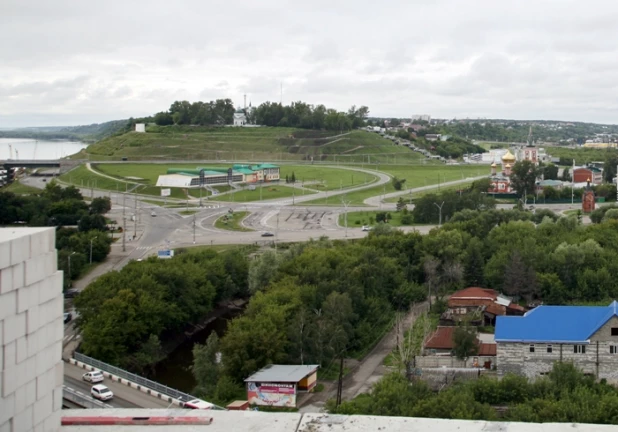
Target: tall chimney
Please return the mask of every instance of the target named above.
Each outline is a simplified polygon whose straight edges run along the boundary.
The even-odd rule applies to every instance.
[[[246,101],[246,93],[244,96],[244,108],[246,111],[247,106]]]

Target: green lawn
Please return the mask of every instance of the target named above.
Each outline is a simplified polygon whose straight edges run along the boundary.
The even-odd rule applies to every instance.
[[[85,165],[81,165],[60,176],[59,179],[64,182],[85,188],[94,187],[92,188],[114,191],[123,192],[137,186],[137,188],[134,192],[145,195],[160,196],[162,188],[154,186],[118,178],[118,181],[102,176],[88,170]],[[186,194],[183,189],[177,188],[172,188],[171,193],[171,198],[186,199]],[[136,178],[141,176],[133,174]],[[94,165],[92,168],[97,171]]]
[[[377,134],[363,131],[352,131],[341,136],[336,132],[273,127],[241,128],[183,127],[174,126],[164,127],[154,127],[150,126],[147,133],[138,133],[132,132],[107,138],[88,147],[87,152],[90,160],[119,160],[123,157],[133,160],[192,160],[247,161],[294,161],[307,160],[355,163],[378,162],[382,163],[409,162],[418,160],[420,155],[402,146],[397,146]]]
[[[489,176],[489,172],[483,167],[465,165],[453,166],[448,166],[442,164],[438,165],[381,165],[373,166],[370,168],[382,171],[397,177],[406,179],[404,189],[436,184],[452,181],[484,174],[485,170]],[[346,194],[345,198],[352,205],[363,205],[365,199],[372,197],[395,192],[391,181],[384,185]],[[341,205],[341,195],[337,196],[322,198],[303,203],[303,205]]]
[[[359,171],[330,167],[315,165],[308,165],[304,166],[298,165],[281,165],[281,178],[284,183],[286,176],[290,177],[294,174],[297,182],[305,185],[306,188],[314,189],[322,191],[327,190],[338,190],[341,188],[346,188],[371,183],[377,181],[377,176]]]
[[[269,185],[257,186],[253,191],[246,189],[212,198],[213,201],[230,202],[250,202],[264,200],[293,197],[294,192],[294,188],[286,186],[283,184],[267,184]],[[294,195],[299,196],[303,195],[302,190],[296,190]],[[315,192],[304,191],[304,195],[311,194]]]
[[[1,191],[11,192],[15,194],[22,195],[31,195],[38,194],[42,192],[42,190],[34,187],[22,184],[17,180],[12,183],[4,187],[0,188]]]
[[[217,219],[215,223],[215,227],[220,229],[234,231],[238,231],[247,232],[252,230],[241,225],[241,221],[250,213],[242,210],[231,214],[224,215]]]
[[[244,251],[248,254],[252,253],[259,249],[259,247],[252,245],[225,244],[227,245],[203,245],[187,247],[181,249],[186,249],[187,253],[192,253],[199,252],[203,250],[212,250],[220,252],[237,249]]]
[[[179,212],[180,215],[187,216],[194,215],[192,214],[198,213],[198,210],[184,210]]]
[[[472,184],[472,182],[461,183],[461,184],[438,188],[438,186],[431,189],[419,192],[412,194],[406,193],[399,196],[386,199],[384,202],[389,203],[394,203],[398,202],[399,198],[403,198],[405,203],[409,203],[411,198],[412,202],[417,198],[421,197],[425,195],[447,191],[456,191],[470,187]]]
[[[375,226],[375,218],[377,213],[381,211],[361,211],[359,212],[347,212],[348,228],[358,228],[365,225]],[[402,212],[388,211],[390,218],[388,221],[389,225],[398,227],[404,225],[401,221]],[[345,214],[339,214],[338,224],[343,227],[345,226]]]

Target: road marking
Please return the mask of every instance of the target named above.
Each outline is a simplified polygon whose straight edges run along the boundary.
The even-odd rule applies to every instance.
[[[140,246],[135,249],[137,250],[148,250],[152,249],[152,246]]]

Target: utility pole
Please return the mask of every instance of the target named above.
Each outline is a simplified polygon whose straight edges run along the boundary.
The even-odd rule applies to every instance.
[[[194,213],[193,215],[193,244],[197,243],[196,242],[196,217]]]
[[[336,403],[336,407],[337,407],[341,404],[342,400],[342,393],[343,377],[343,373],[344,359],[343,354],[342,352],[340,359],[340,366],[338,382],[337,390]]]
[[[442,209],[444,202],[444,201],[439,205],[434,202],[434,204],[439,210],[439,226],[441,226],[442,220]]]
[[[122,244],[122,251],[125,252],[126,250],[126,199],[126,194],[127,193],[123,194],[123,223]]]
[[[345,201],[345,195],[341,200],[342,204],[344,207],[344,211],[345,231],[345,237],[347,238],[348,223],[347,218],[347,213],[348,205],[352,202],[350,201]]]
[[[134,234],[133,238],[134,240],[137,236],[137,224],[138,220],[137,205],[136,193],[134,193]]]
[[[69,283],[69,287],[72,287],[71,267],[71,256],[75,254],[77,252],[72,252],[72,253],[68,255],[68,263]]]
[[[279,222],[280,208],[279,208],[277,213],[276,224],[275,243],[275,251],[277,254],[277,242],[278,238]]]
[[[97,236],[96,236],[90,240],[90,264],[92,264],[93,259],[92,254],[93,256],[93,242],[96,238],[97,240]]]

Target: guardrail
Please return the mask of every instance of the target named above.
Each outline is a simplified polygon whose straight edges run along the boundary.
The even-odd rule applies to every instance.
[[[112,409],[112,406],[96,400],[92,398],[85,394],[71,388],[63,385],[63,398],[76,404],[84,408],[91,409]]]
[[[75,352],[73,358],[78,361],[84,363],[102,371],[107,372],[121,378],[132,382],[138,385],[155,391],[162,394],[181,401],[187,401],[197,399],[196,397],[145,378],[112,365],[103,362],[77,352]]]

